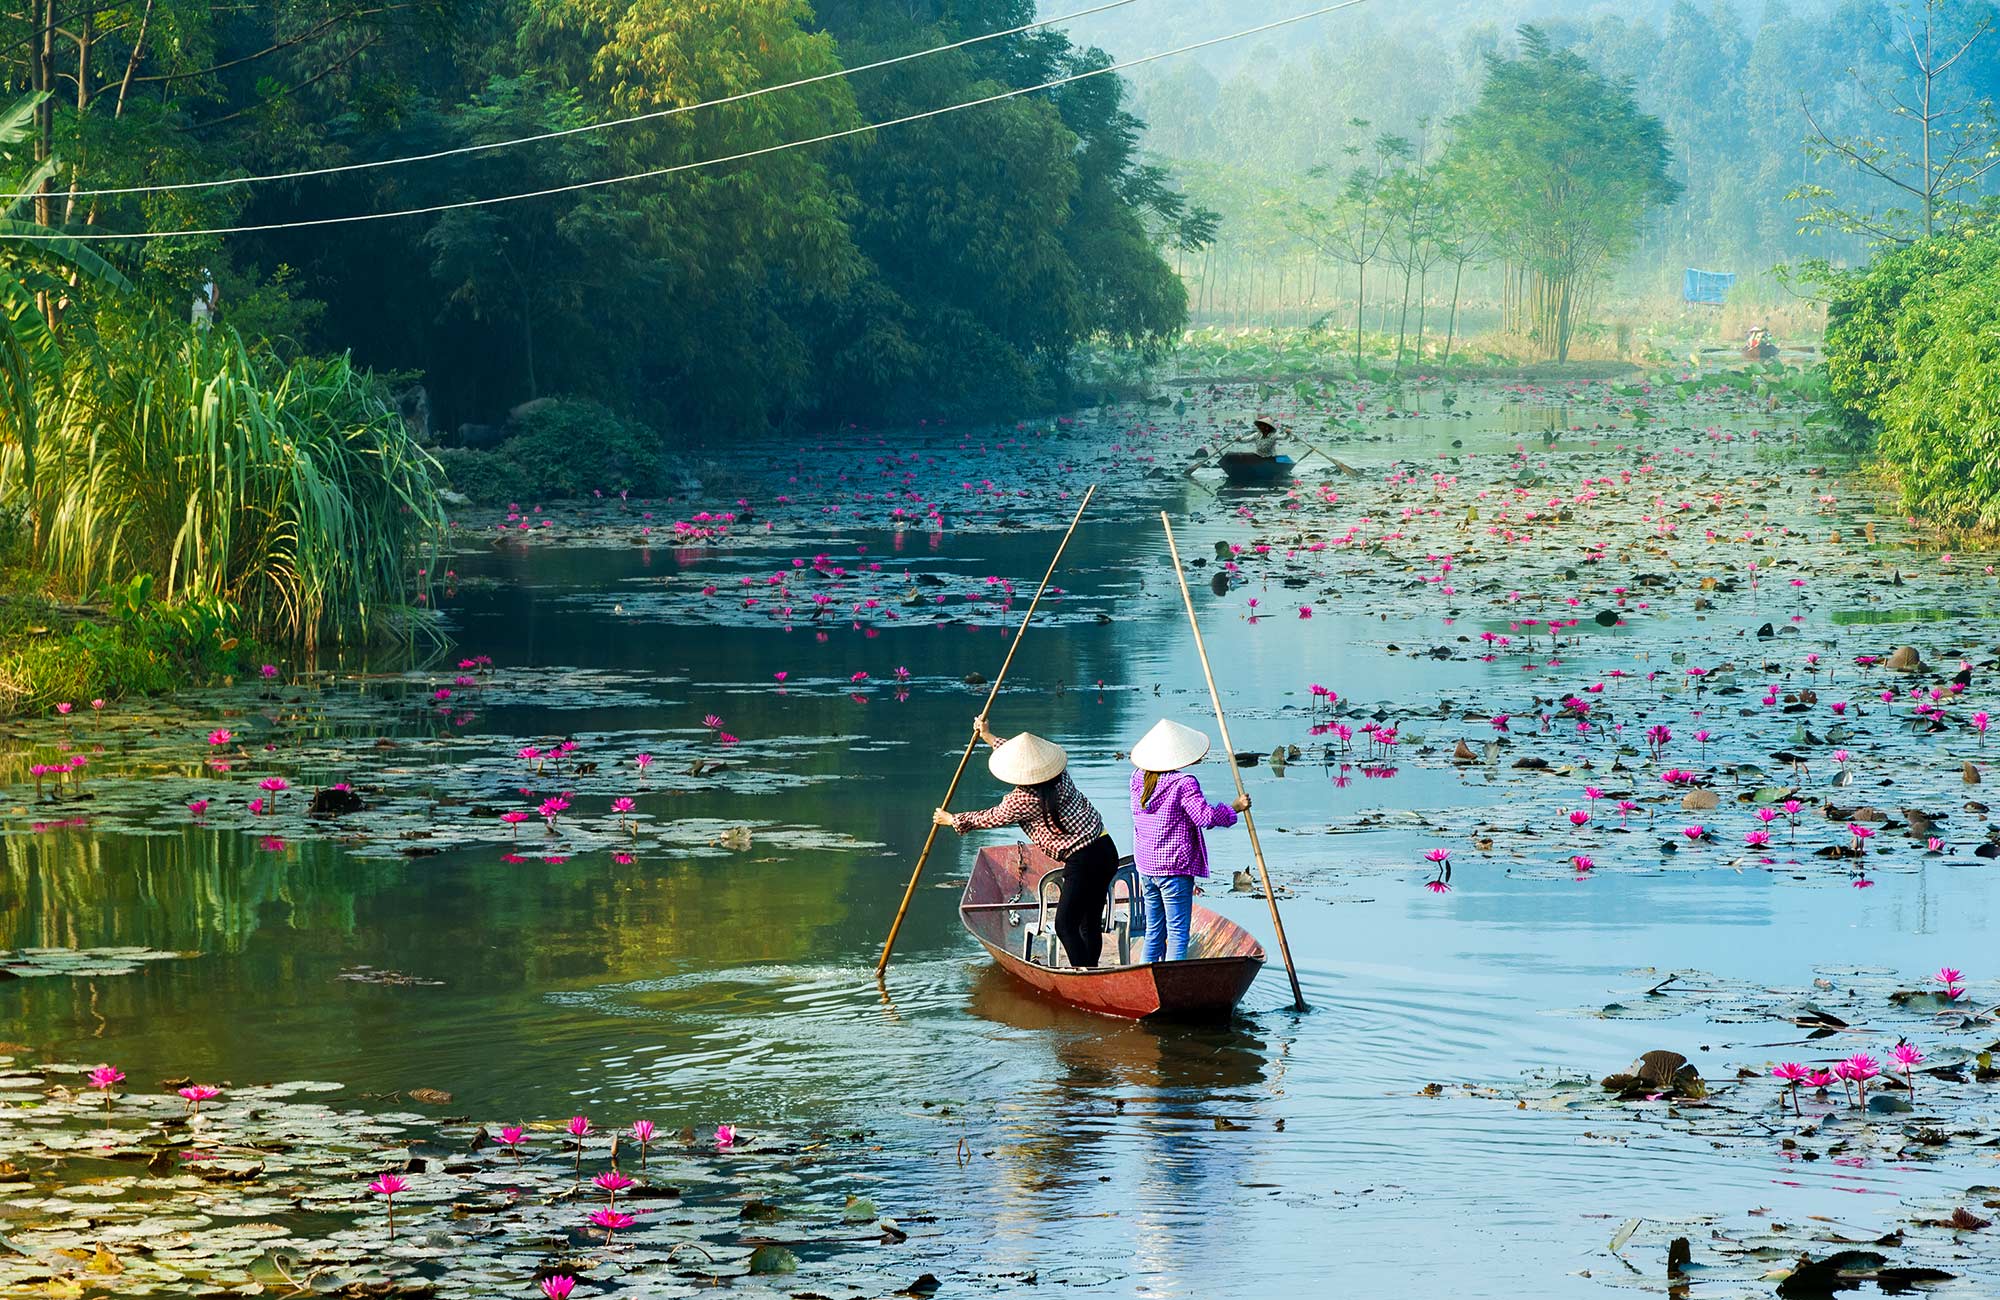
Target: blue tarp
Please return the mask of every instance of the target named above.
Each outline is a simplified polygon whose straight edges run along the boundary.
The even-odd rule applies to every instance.
[[[1684,277],[1684,297],[1687,302],[1696,304],[1723,305],[1736,279],[1735,273],[1707,271],[1687,268]]]

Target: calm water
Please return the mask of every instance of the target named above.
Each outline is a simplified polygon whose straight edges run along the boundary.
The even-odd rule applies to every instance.
[[[642,797],[650,814],[819,826],[883,848],[854,853],[765,849],[711,859],[502,863],[491,849],[385,863],[312,842],[274,855],[226,835],[72,839],[78,851],[11,878],[20,892],[0,905],[0,944],[136,944],[203,953],[114,980],[0,983],[0,1033],[64,1059],[118,1058],[135,1079],[184,1074],[221,1080],[336,1078],[362,1094],[435,1086],[478,1115],[633,1117],[770,1130],[866,1131],[870,1141],[825,1173],[910,1223],[909,1272],[936,1271],[954,1292],[1013,1289],[1026,1274],[1084,1295],[1265,1296],[1317,1281],[1336,1293],[1497,1297],[1605,1295],[1603,1243],[1628,1214],[1664,1221],[1769,1206],[1778,1218],[1820,1214],[1865,1227],[1929,1185],[1922,1171],[1805,1169],[1631,1124],[1610,1142],[1579,1118],[1420,1092],[1427,1083],[1506,1082],[1538,1067],[1612,1071],[1653,1046],[1675,1046],[1715,1073],[1781,1032],[1567,1015],[1649,983],[1634,967],[1697,968],[1795,987],[1821,962],[1931,970],[1942,957],[1989,951],[1994,892],[1986,870],[1943,866],[1884,878],[1866,895],[1727,871],[1603,875],[1583,883],[1463,869],[1443,898],[1415,888],[1416,834],[1307,834],[1358,810],[1487,801],[1477,777],[1411,766],[1397,780],[1336,786],[1317,765],[1250,775],[1258,812],[1312,1013],[1293,1015],[1276,957],[1228,1027],[1158,1028],[1097,1021],[1028,998],[989,968],[955,919],[955,890],[975,846],[945,833],[903,933],[884,998],[869,969],[980,697],[959,678],[998,667],[1007,633],[961,626],[881,630],[678,627],[613,608],[682,564],[762,573],[796,552],[895,554],[890,533],[830,527],[825,544],[744,557],[619,548],[477,552],[457,564],[469,583],[450,607],[461,647],[500,665],[635,669],[660,676],[645,709],[490,709],[472,727],[512,736],[696,727],[712,711],[742,737],[852,736],[789,769],[830,780],[752,798],[701,792]],[[1114,613],[1030,632],[994,720],[1065,744],[1082,788],[1115,814],[1128,771],[1115,756],[1163,713],[1211,726],[1155,517],[1127,501],[1084,527],[1065,571],[1069,607]],[[1298,739],[1307,682],[1327,680],[1351,696],[1424,705],[1517,687],[1512,666],[1391,655],[1384,643],[1439,631],[1367,612],[1247,623],[1241,602],[1198,594],[1241,751]],[[1039,530],[911,536],[904,546],[1030,592],[1054,539]],[[1178,484],[1159,498],[1185,519],[1184,554],[1210,555],[1229,508]],[[1226,893],[1227,871],[1207,901],[1271,943],[1265,903]],[[442,987],[377,987],[336,978],[358,963],[443,981]],[[976,765],[957,806],[998,794]],[[904,700],[883,682],[901,664],[914,674]],[[1242,857],[1241,840],[1222,834],[1217,857]]]

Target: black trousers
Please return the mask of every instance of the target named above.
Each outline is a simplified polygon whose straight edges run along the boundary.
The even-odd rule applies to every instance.
[[[1117,850],[1109,835],[1103,835],[1072,854],[1065,862],[1061,891],[1054,919],[1055,930],[1072,967],[1082,968],[1096,967],[1100,956],[1103,938],[1103,917],[1114,877],[1120,865]]]

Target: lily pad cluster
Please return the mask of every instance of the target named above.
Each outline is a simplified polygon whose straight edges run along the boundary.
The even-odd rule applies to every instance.
[[[0,1293],[54,1297],[316,1294],[464,1298],[533,1293],[542,1280],[568,1278],[577,1295],[688,1296],[707,1294],[870,1296],[902,1291],[923,1274],[898,1247],[910,1234],[865,1197],[830,1186],[818,1167],[860,1134],[785,1142],[722,1128],[714,1138],[642,1125],[601,1134],[582,1118],[525,1125],[336,1107],[318,1099],[343,1088],[320,1080],[199,1090],[198,1103],[166,1091],[94,1089],[87,1067],[0,1058]]]
[[[1607,1071],[1548,1070],[1514,1083],[1471,1083],[1432,1094],[1488,1100],[1574,1118],[1597,1143],[1675,1142],[1693,1159],[1752,1162],[1770,1167],[1775,1182],[1899,1196],[1896,1227],[1863,1232],[1839,1220],[1759,1210],[1741,1218],[1655,1219],[1643,1196],[1607,1194],[1606,1212],[1633,1216],[1610,1243],[1616,1262],[1586,1270],[1606,1282],[1658,1289],[1677,1280],[1718,1296],[1811,1296],[1854,1290],[1871,1281],[1887,1294],[1914,1285],[1953,1282],[1981,1295],[2000,1285],[2000,1257],[1989,1235],[2000,1200],[1990,1169],[2000,1146],[2000,996],[1990,984],[1960,982],[1956,969],[1915,981],[1878,968],[1830,967],[1816,971],[1809,988],[1772,988],[1699,971],[1634,971],[1631,991],[1579,1015],[1661,1021],[1660,1036],[1688,1045],[1693,1058],[1665,1046]],[[1882,1066],[1857,1084],[1832,1077],[1841,1065],[1858,1059]],[[1824,1086],[1800,1085],[1792,1065],[1828,1079]]]

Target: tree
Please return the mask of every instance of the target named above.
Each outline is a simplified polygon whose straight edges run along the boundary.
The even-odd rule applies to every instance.
[[[1399,369],[1403,363],[1413,283],[1419,300],[1415,352],[1421,360],[1426,307],[1424,299],[1429,272],[1445,257],[1439,240],[1446,213],[1436,173],[1419,158],[1414,166],[1396,168],[1384,178],[1381,196],[1383,210],[1393,234],[1386,244],[1386,258],[1403,272],[1402,298],[1395,363]]]
[[[1904,5],[1897,23],[1907,54],[1904,90],[1873,86],[1859,70],[1850,75],[1890,122],[1865,133],[1840,133],[1824,125],[1805,96],[1799,98],[1812,135],[1807,150],[1816,160],[1837,159],[1861,176],[1890,187],[1916,206],[1915,214],[1900,205],[1878,210],[1842,202],[1829,186],[1801,185],[1791,196],[1812,204],[1800,221],[1803,229],[1861,233],[1878,242],[1902,243],[1934,234],[1940,221],[1957,222],[1976,209],[1968,199],[2000,161],[2000,122],[1992,98],[1976,96],[1966,78],[1952,76],[1994,28],[1991,11],[1974,16],[1946,10],[1945,0],[1920,0],[1919,5]]]
[[[1328,202],[1309,194],[1294,195],[1281,201],[1289,228],[1323,255],[1357,268],[1357,282],[1353,350],[1354,364],[1359,368],[1361,357],[1367,266],[1379,258],[1391,231],[1383,203],[1383,179],[1389,160],[1409,156],[1409,142],[1401,137],[1383,135],[1376,138],[1372,165],[1355,165]],[[1332,168],[1323,164],[1308,171],[1308,179],[1324,184],[1333,178]],[[1370,125],[1365,119],[1352,119],[1348,125],[1358,130]],[[1353,158],[1361,153],[1359,146],[1349,146],[1343,151]]]
[[[1453,266],[1453,282],[1447,338],[1441,363],[1449,365],[1455,340],[1456,322],[1465,271],[1468,266],[1484,264],[1494,246],[1494,238],[1471,195],[1462,188],[1460,176],[1441,168],[1432,181],[1438,198],[1438,218],[1433,238],[1441,259]]]
[[[1614,261],[1631,249],[1649,212],[1676,200],[1681,186],[1669,177],[1668,138],[1660,121],[1638,109],[1630,83],[1611,83],[1574,52],[1554,50],[1540,29],[1527,25],[1520,30],[1520,54],[1488,56],[1485,82],[1474,108],[1451,121],[1454,137],[1445,160],[1471,182],[1479,208],[1508,252],[1529,274],[1529,333],[1557,360],[1567,360],[1571,338],[1586,299]]]
[[[41,389],[60,373],[62,357],[53,325],[57,304],[63,303],[84,282],[129,291],[129,281],[90,248],[33,219],[32,212],[44,206],[38,196],[61,162],[51,154],[32,162],[18,157],[24,152],[40,153],[37,127],[47,94],[37,93],[22,97],[0,116],[0,183],[13,198],[0,208],[0,428],[20,449],[24,485],[34,486],[36,444],[41,422]]]

